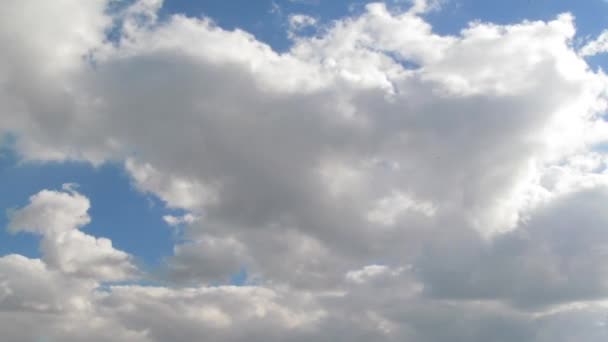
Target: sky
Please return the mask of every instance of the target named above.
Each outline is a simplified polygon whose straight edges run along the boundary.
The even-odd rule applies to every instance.
[[[0,334],[9,341],[294,341],[533,342],[606,341],[608,337],[608,144],[608,76],[608,1],[522,0],[507,1],[443,0],[330,1],[326,0],[193,1],[171,0],[7,0],[0,4],[0,242]]]

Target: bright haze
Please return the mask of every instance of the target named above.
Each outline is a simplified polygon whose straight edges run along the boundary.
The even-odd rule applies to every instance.
[[[382,2],[313,0],[252,1],[104,0],[2,0],[0,12],[0,341],[127,342],[307,342],[314,341],[391,342],[608,342],[608,78],[602,69],[608,64],[608,3],[602,0],[568,1],[395,0]]]

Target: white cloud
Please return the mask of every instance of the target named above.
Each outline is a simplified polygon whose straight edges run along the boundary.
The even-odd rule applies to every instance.
[[[317,24],[317,19],[313,17],[303,14],[290,14],[288,18],[289,29],[288,32],[288,37],[292,39],[297,39],[299,33],[308,28],[314,28]]]
[[[88,198],[74,191],[74,186],[67,183],[64,187],[67,192],[44,190],[30,197],[30,203],[25,207],[12,212],[8,228],[12,233],[23,232],[35,233],[42,236],[41,247],[44,262],[49,267],[74,276],[103,280],[123,280],[132,277],[135,273],[135,266],[131,264],[130,257],[127,253],[114,249],[110,240],[105,238],[95,238],[78,230],[91,221],[87,212],[90,206]]]
[[[184,224],[185,243],[178,242],[157,276],[171,286],[111,286],[103,282],[127,280],[138,274],[129,254],[115,249],[109,239],[92,237],[79,230],[89,223],[89,200],[70,185],[60,191],[42,190],[11,215],[8,230],[41,235],[41,260],[14,255],[0,257],[0,328],[11,340],[190,341],[205,338],[217,341],[308,341],[312,340],[391,341],[567,341],[560,326],[580,327],[583,321],[599,320],[598,302],[608,296],[603,261],[606,251],[605,220],[606,154],[595,146],[606,142],[606,75],[590,69],[581,56],[589,53],[573,50],[574,18],[567,13],[549,21],[529,21],[507,25],[477,22],[455,35],[439,35],[421,15],[431,2],[415,1],[411,11],[398,12],[378,3],[368,5],[362,14],[337,21],[314,37],[298,37],[290,51],[279,54],[244,30],[225,31],[206,19],[175,15],[159,20],[160,1],[140,1],[116,14],[104,11],[109,2],[64,0],[51,4],[8,0],[0,13],[0,42],[7,50],[0,58],[0,131],[16,135],[16,147],[24,160],[55,161],[122,162],[138,190],[160,197],[168,207],[186,210],[186,216],[165,216],[168,225]],[[245,267],[251,287],[218,286]],[[589,327],[569,339],[599,341],[599,326]],[[120,37],[116,43],[104,39],[115,18]],[[576,310],[566,305],[584,302]]]
[[[178,226],[184,224],[191,224],[195,222],[201,218],[195,216],[191,214],[184,214],[186,215],[179,216],[167,215],[163,216],[163,219],[168,225],[173,226]]]
[[[295,31],[300,30],[306,27],[313,26],[317,23],[317,19],[313,17],[307,15],[301,14],[291,14],[288,19],[290,27],[290,29]]]
[[[42,191],[30,197],[30,204],[24,208],[15,211],[11,213],[10,222],[8,228],[12,233],[23,232],[37,233],[44,236],[64,233],[72,230],[76,230],[89,223],[91,219],[87,213],[90,207],[90,203],[88,199],[80,194],[75,192],[62,192],[47,190]]]
[[[140,165],[132,159],[127,159],[125,165],[126,168],[130,173],[136,185],[141,191],[153,193],[165,201],[168,206],[173,207],[187,209],[193,209],[200,208],[209,203],[214,203],[217,199],[216,190],[209,186],[205,186],[199,182],[195,180],[186,179],[161,173],[149,164]],[[190,223],[194,221],[194,216],[184,216],[182,220],[169,217],[165,220],[169,223],[178,223],[182,221],[186,223]]]
[[[432,10],[435,10],[439,9],[443,0],[410,0],[407,2],[411,2],[412,7],[410,8],[409,12],[411,13],[418,14],[428,12]]]
[[[372,209],[368,212],[367,217],[369,221],[383,225],[393,225],[401,214],[409,211],[421,214],[427,216],[434,216],[437,209],[432,205],[434,204],[424,201],[418,201],[405,194],[397,192],[393,192],[390,196],[384,197],[378,200]]]
[[[586,43],[578,52],[583,56],[592,56],[608,52],[608,30],[601,33],[597,38]]]
[[[400,274],[404,269],[391,270],[390,267],[383,265],[368,265],[359,270],[350,271],[346,273],[346,280],[359,284],[378,277],[387,276],[396,276]]]

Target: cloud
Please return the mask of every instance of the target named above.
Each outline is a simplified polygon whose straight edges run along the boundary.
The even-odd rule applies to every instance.
[[[288,16],[289,30],[288,35],[292,38],[297,37],[297,33],[307,28],[314,27],[317,23],[317,19],[313,17],[303,14],[292,14]]]
[[[165,260],[154,287],[128,283],[141,274],[127,252],[117,250],[108,239],[92,237],[80,230],[89,223],[89,200],[70,185],[61,191],[44,190],[32,196],[28,205],[11,213],[9,231],[41,235],[41,259],[8,254],[0,259],[0,328],[11,340],[188,341],[204,338],[220,341],[522,341],[600,340],[603,327],[582,322],[602,322],[607,290],[603,260],[605,249],[606,154],[597,147],[606,142],[606,76],[591,69],[571,44],[576,34],[573,16],[565,13],[550,21],[527,21],[508,25],[474,22],[457,34],[440,36],[421,15],[429,3],[418,1],[410,11],[394,11],[379,3],[369,4],[360,15],[338,20],[314,37],[300,37],[281,55],[246,31],[220,29],[209,19],[175,15],[159,20],[160,1],[139,1],[115,13],[105,10],[110,2],[65,0],[50,6],[31,1],[7,1],[0,16],[0,43],[8,51],[0,56],[0,131],[16,135],[16,148],[24,162],[78,160],[93,163],[122,162],[138,190],[158,197],[169,207],[186,211],[183,216],[166,216],[167,223],[184,225],[184,239]],[[232,275],[246,269],[249,287],[226,286]],[[104,38],[109,29],[118,32],[115,41]],[[577,328],[570,336],[563,334],[563,327]],[[53,20],[67,15],[74,20]]]
[[[201,218],[195,216],[191,214],[184,214],[186,215],[179,216],[167,215],[163,216],[163,219],[168,225],[173,226],[178,226],[184,224],[191,224],[195,222]]]
[[[49,267],[73,276],[102,280],[122,280],[127,279],[135,274],[135,266],[131,264],[130,256],[124,252],[114,249],[110,240],[105,238],[96,238],[86,234],[78,229],[90,222],[90,218],[87,212],[90,206],[90,202],[87,198],[73,190],[73,185],[64,185],[65,192],[44,190],[30,197],[30,203],[25,207],[12,212],[8,226],[9,231],[14,233],[23,232],[35,233],[42,236],[41,247],[44,263]]]
[[[603,31],[597,38],[586,43],[579,51],[580,55],[585,57],[592,56],[608,52],[608,31]]]
[[[608,289],[605,279],[607,270],[600,261],[608,251],[608,241],[603,230],[608,218],[603,212],[600,204],[605,202],[608,188],[602,188],[572,193],[538,208],[518,230],[501,235],[489,243],[473,236],[446,236],[431,242],[419,261],[414,266],[426,286],[425,290],[432,296],[443,298],[462,298],[483,300],[499,298],[526,309],[535,310],[542,306],[581,301],[599,300],[605,297]]]
[[[377,278],[382,278],[387,276],[391,277],[398,276],[404,269],[391,270],[390,267],[383,265],[369,265],[357,270],[353,270],[346,273],[346,280],[358,284],[366,283]]]
[[[317,20],[313,17],[307,15],[301,14],[293,14],[289,16],[289,20],[290,28],[293,30],[299,30],[306,27],[310,26],[314,26],[317,22]]]

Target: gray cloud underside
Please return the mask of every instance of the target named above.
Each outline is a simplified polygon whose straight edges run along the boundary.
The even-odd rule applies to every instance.
[[[574,50],[575,24],[568,13],[548,22],[526,22],[503,26],[475,22],[455,36],[438,36],[420,14],[434,7],[421,0],[408,12],[394,12],[380,4],[367,5],[365,13],[324,26],[318,23],[316,37],[292,37],[293,47],[280,55],[245,31],[223,31],[208,20],[175,15],[161,21],[156,17],[161,1],[143,0],[108,11],[108,0],[46,2],[8,0],[0,14],[0,132],[14,134],[17,149],[24,161],[122,162],[138,190],[160,197],[168,207],[185,209],[189,216],[164,218],[172,225],[184,225],[186,243],[179,243],[154,276],[138,269],[128,251],[116,250],[108,239],[92,237],[79,229],[89,223],[89,201],[72,186],[33,194],[28,205],[11,213],[9,231],[40,235],[41,260],[15,255],[0,256],[0,332],[9,341],[99,341],[339,341],[606,341],[608,274],[604,260],[608,253],[607,158],[601,147],[608,139],[605,119],[607,79],[601,71],[592,71],[582,57],[590,52]],[[220,286],[241,269],[249,271],[248,287]],[[137,281],[161,277],[162,286],[143,286]],[[105,39],[110,29],[118,34],[116,42]]]

